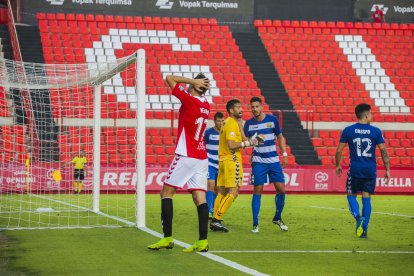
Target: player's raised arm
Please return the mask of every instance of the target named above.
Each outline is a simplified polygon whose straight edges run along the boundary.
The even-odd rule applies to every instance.
[[[340,164],[340,163],[342,156],[343,149],[345,148],[346,144],[347,143],[344,143],[340,142],[338,146],[336,151],[335,158],[336,172],[337,176],[340,176],[342,173],[342,168]]]
[[[384,178],[385,178],[385,183],[389,183],[388,182],[390,178],[390,158],[387,151],[386,147],[384,143],[380,144],[378,144],[378,147],[380,150],[383,162],[386,170]]]

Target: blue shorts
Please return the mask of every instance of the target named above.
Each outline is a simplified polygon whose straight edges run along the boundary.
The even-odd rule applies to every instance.
[[[367,192],[371,194],[374,194],[376,185],[376,178],[359,178],[351,177],[349,174],[347,180],[346,184],[347,194],[356,194],[359,192]]]
[[[285,180],[282,168],[280,164],[280,162],[268,164],[254,162],[252,165],[252,173],[251,184],[254,185],[263,185],[266,183],[274,183],[276,182],[285,183]]]
[[[218,172],[218,168],[216,168],[212,166],[208,166],[208,180],[212,180],[216,181],[217,180]]]

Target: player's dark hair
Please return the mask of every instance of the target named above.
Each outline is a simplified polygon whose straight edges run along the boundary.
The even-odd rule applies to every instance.
[[[199,73],[194,79],[208,79],[203,73]],[[204,94],[207,90],[207,88],[201,88],[198,90],[197,90],[194,88],[196,91],[202,94]]]
[[[224,118],[224,114],[222,112],[218,112],[216,113],[215,113],[214,117],[214,121],[218,119],[219,118]]]
[[[228,101],[226,105],[226,109],[229,114],[230,114],[230,109],[233,109],[236,104],[241,104],[241,102],[237,99],[233,99],[229,101]]]
[[[362,119],[365,114],[371,110],[371,106],[370,105],[365,103],[360,103],[362,104],[358,104],[355,108],[355,115],[356,115],[358,119]]]
[[[260,102],[258,103],[262,104],[262,99],[259,97],[255,96],[250,99],[250,103],[256,102]]]

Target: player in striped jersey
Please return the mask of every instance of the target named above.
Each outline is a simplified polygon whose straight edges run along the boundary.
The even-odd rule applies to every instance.
[[[275,202],[276,208],[275,215],[272,222],[280,227],[280,230],[287,231],[288,227],[284,223],[281,217],[285,202],[285,181],[283,172],[277,152],[276,147],[275,138],[277,139],[279,147],[283,156],[282,165],[286,166],[288,162],[288,157],[286,151],[286,146],[284,137],[280,128],[278,118],[268,114],[263,113],[263,107],[261,98],[257,97],[251,97],[250,104],[253,117],[244,124],[244,132],[247,137],[252,137],[254,134],[265,135],[265,140],[264,144],[254,147],[252,158],[252,177],[251,182],[254,186],[252,201],[253,227],[252,232],[259,233],[259,223],[258,219],[260,210],[262,192],[265,183],[272,183],[276,190]]]
[[[219,137],[219,133],[222,125],[224,121],[224,116],[222,112],[217,112],[214,116],[214,127],[209,128],[204,135],[204,140],[206,144],[207,153],[208,159],[208,189],[206,194],[206,198],[209,211],[211,218],[214,213],[214,202],[217,195],[216,187],[216,183],[218,172],[218,155]]]

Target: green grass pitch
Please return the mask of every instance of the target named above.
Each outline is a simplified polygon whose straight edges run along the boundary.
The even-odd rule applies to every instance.
[[[283,215],[284,221],[289,227],[289,232],[282,232],[271,223],[274,211],[274,196],[263,195],[260,219],[260,233],[251,233],[251,214],[250,205],[251,195],[240,195],[224,218],[224,224],[230,229],[229,233],[209,232],[210,253],[237,263],[264,274],[277,275],[414,275],[414,203],[412,196],[373,196],[373,211],[367,240],[356,238],[354,233],[355,223],[347,209],[346,195],[288,195]],[[119,228],[29,230],[8,230],[0,232],[0,275],[165,275],[241,275],[241,271],[209,259],[201,254],[183,253],[177,244],[173,250],[148,251],[145,246],[158,240],[158,238],[132,227]],[[174,199],[174,216],[173,235],[176,240],[191,244],[198,238],[198,228],[196,210],[189,195],[177,195]],[[158,195],[147,195],[147,227],[161,233],[160,214],[160,201]],[[126,207],[118,214],[110,207],[123,202],[134,204],[133,195],[125,195],[127,201],[112,200],[110,195],[101,198],[106,202],[106,211],[112,215],[118,215],[134,221],[133,208]],[[70,217],[58,222],[62,224],[74,224]],[[75,222],[81,226],[85,221],[79,219]],[[71,203],[88,205],[88,201]],[[49,218],[49,223],[55,223],[55,218]],[[0,217],[0,226],[6,222]],[[104,221],[108,218],[96,218]],[[24,221],[26,215],[21,215]]]

